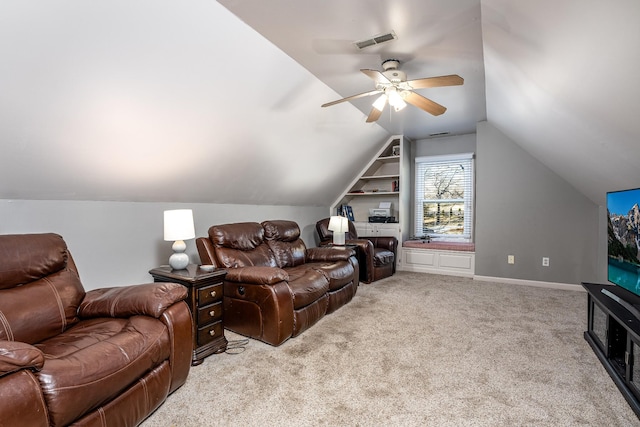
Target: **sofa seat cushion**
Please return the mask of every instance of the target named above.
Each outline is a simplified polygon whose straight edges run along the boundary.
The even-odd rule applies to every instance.
[[[375,266],[381,266],[389,264],[393,264],[395,256],[393,252],[386,249],[379,248],[375,248],[374,253],[374,257],[373,261]]]
[[[66,331],[57,336],[35,345],[45,354],[45,362],[43,368],[36,375],[41,385],[53,426],[65,426],[92,410],[113,399],[136,381],[169,357],[170,345],[168,332],[164,324],[159,320],[144,316],[134,316],[130,318],[99,318],[81,321]]]
[[[329,278],[329,290],[331,291],[339,289],[353,281],[354,273],[354,268],[352,264],[346,261],[338,261],[334,262],[318,262],[308,263],[307,266],[308,266],[321,271]]]
[[[293,299],[293,306],[296,310],[313,303],[325,295],[329,290],[329,282],[327,278],[322,272],[309,267],[305,264],[300,266],[284,269],[289,275],[288,283]]]

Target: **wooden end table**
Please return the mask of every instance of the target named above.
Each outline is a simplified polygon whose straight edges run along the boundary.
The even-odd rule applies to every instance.
[[[155,282],[169,282],[180,283],[188,288],[187,302],[191,311],[195,326],[195,330],[192,361],[193,366],[201,364],[204,358],[212,354],[224,352],[227,346],[227,341],[224,335],[223,316],[223,282],[226,275],[226,269],[216,269],[210,272],[202,270],[195,264],[190,264],[185,270],[173,270],[168,266],[162,266],[149,271]]]

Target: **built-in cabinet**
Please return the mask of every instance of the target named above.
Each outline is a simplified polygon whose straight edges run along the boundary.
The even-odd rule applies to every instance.
[[[341,205],[350,205],[354,215],[354,222],[359,236],[380,236],[387,235],[396,236],[400,243],[408,237],[410,190],[410,143],[401,135],[396,135],[389,138],[374,157],[356,177],[335,202],[332,207],[331,215],[335,215]],[[369,223],[370,209],[379,207],[381,202],[391,203],[391,209],[390,216],[394,216],[395,222],[389,223]]]
[[[400,242],[402,239],[401,232],[400,228],[399,223],[371,223],[358,221],[354,223],[357,232],[359,236],[369,236],[373,237],[388,236],[395,236]]]
[[[475,268],[475,252],[471,251],[441,250],[426,248],[403,247],[401,251],[401,259],[399,266],[402,270],[407,271],[468,277],[473,277]]]

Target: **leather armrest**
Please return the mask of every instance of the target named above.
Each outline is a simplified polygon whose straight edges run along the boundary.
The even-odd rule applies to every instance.
[[[24,369],[32,369],[39,370],[43,367],[44,361],[44,355],[39,349],[29,344],[21,342],[15,341],[0,340],[0,376],[1,376]]]
[[[289,275],[283,270],[277,267],[257,266],[247,266],[227,269],[227,274],[225,280],[233,282],[261,285],[272,285],[280,282],[289,280]]]
[[[374,246],[372,241],[367,238],[357,238],[359,239],[355,239],[347,240],[346,243],[348,244],[355,245],[365,252],[367,254],[371,254],[372,256],[373,252]]]
[[[355,255],[355,253],[352,249],[343,247],[332,247],[324,246],[322,247],[308,248],[306,252],[306,260],[310,262],[316,262],[337,261],[342,260],[347,261],[350,257]]]
[[[186,287],[176,283],[160,282],[120,287],[104,288],[88,291],[78,309],[78,315],[82,318],[105,317],[129,317],[133,315],[147,315],[158,319],[166,309],[173,304],[183,300],[187,297],[188,291]]]
[[[396,236],[382,236],[380,237],[369,237],[366,239],[370,240],[375,248],[380,248],[387,249],[395,253],[396,253],[398,242]]]
[[[206,265],[212,265],[217,268],[217,264],[215,260],[215,253],[213,245],[208,237],[197,237],[196,240],[196,245],[201,264]]]

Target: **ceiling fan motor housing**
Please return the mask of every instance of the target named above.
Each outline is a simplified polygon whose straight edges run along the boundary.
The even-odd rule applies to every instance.
[[[385,77],[393,83],[398,83],[406,81],[406,73],[398,69],[400,62],[394,59],[389,59],[382,62],[382,66],[384,70],[382,73]]]

